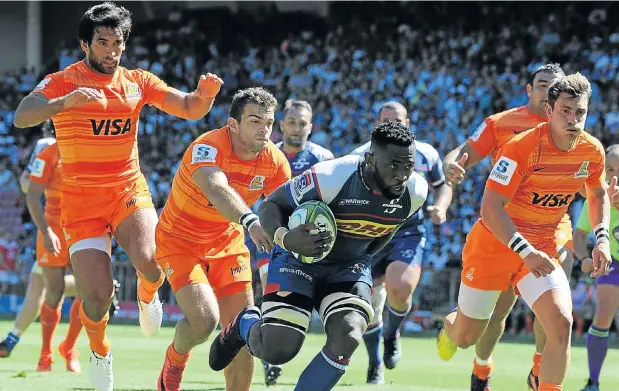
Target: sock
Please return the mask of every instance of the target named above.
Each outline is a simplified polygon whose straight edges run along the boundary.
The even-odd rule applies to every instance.
[[[320,353],[316,355],[300,376],[294,391],[329,391],[334,387],[345,372],[348,366],[349,360],[341,358],[334,354],[325,346]]]
[[[246,311],[241,317],[239,325],[241,338],[248,344],[250,331],[252,326],[260,320],[260,314],[254,311]]]
[[[553,384],[555,383],[544,382],[540,382],[539,386],[538,391],[562,391],[563,389],[561,385]]]
[[[83,310],[83,302],[79,309],[79,315],[89,338],[91,350],[102,357],[106,357],[111,350],[111,346],[105,332],[108,320],[109,320],[109,313],[107,312],[101,320],[97,322],[90,319]]]
[[[61,316],[61,311],[60,307],[55,309],[51,307],[46,303],[44,303],[41,308],[40,321],[42,328],[42,342],[41,355],[51,355],[52,351],[51,346],[53,337],[57,326],[60,320]]]
[[[151,303],[155,297],[156,291],[164,284],[165,274],[161,273],[158,281],[154,283],[147,280],[141,273],[137,272],[140,282],[138,289],[138,296],[140,301],[147,304]]]
[[[534,355],[533,359],[533,363],[532,372],[534,376],[539,377],[539,371],[542,355],[541,353],[536,352]]]
[[[608,350],[608,345],[609,329],[596,328],[593,324],[589,329],[586,336],[586,343],[588,358],[589,376],[591,380],[598,382],[602,366]]]
[[[387,311],[387,318],[385,323],[384,332],[384,337],[389,340],[396,338],[396,334],[397,334],[401,325],[407,316],[410,311],[410,306],[405,312],[401,313],[396,311],[391,308],[388,302],[386,303]]]
[[[10,350],[11,350],[16,346],[20,339],[20,337],[16,335],[12,332],[9,332],[4,342],[7,346],[9,351]]]
[[[174,343],[172,342],[169,346],[166,352],[166,357],[170,362],[172,366],[179,368],[185,367],[188,361],[192,351],[190,351],[184,354],[178,353],[174,348]]]
[[[491,357],[487,360],[482,360],[475,357],[474,361],[474,365],[473,374],[478,378],[483,380],[489,378],[493,368],[493,363]]]
[[[363,335],[363,339],[368,353],[369,361],[370,366],[377,366],[382,364],[382,357],[380,353],[380,342],[382,338],[383,332],[383,325],[381,322],[380,324],[367,331]]]
[[[19,329],[15,327],[13,327],[13,328],[10,332],[13,336],[18,338],[22,336],[23,330]]]
[[[70,312],[70,317],[69,328],[66,337],[64,341],[64,348],[67,352],[74,348],[80,333],[83,326],[80,317],[80,312],[79,310],[81,306],[82,300],[77,297],[73,302]]]

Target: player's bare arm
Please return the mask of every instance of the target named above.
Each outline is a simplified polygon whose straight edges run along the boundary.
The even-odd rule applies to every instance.
[[[435,199],[434,205],[428,206],[427,210],[430,214],[432,219],[435,224],[442,224],[446,221],[447,217],[447,211],[452,201],[453,193],[452,187],[445,182],[436,190]]]
[[[253,213],[250,208],[238,193],[229,185],[228,180],[224,172],[217,167],[202,167],[194,172],[192,176],[195,183],[205,196],[225,218],[233,222],[241,223],[248,231],[252,239],[258,248],[264,248],[265,252],[269,252],[273,249],[273,244],[270,238],[265,234],[257,217]]]
[[[186,93],[174,88],[168,87],[168,91],[163,101],[162,110],[167,113],[178,117],[190,120],[201,120],[211,109],[215,99],[220,90],[223,80],[214,74],[208,73],[207,75],[203,75],[199,78],[197,89],[191,93]]]
[[[591,188],[587,187],[587,201],[589,205],[589,217],[591,225],[594,229],[596,236],[596,245],[592,252],[593,266],[592,277],[596,277],[605,274],[612,261],[610,253],[610,238],[609,234],[610,216],[610,199],[606,188],[601,187],[595,188]],[[609,188],[614,188],[617,184],[617,177],[613,177],[611,182]]]
[[[505,210],[505,206],[509,203],[510,199],[506,196],[491,189],[486,188],[483,198],[481,208],[481,216],[484,223],[487,227],[497,239],[510,248],[521,255],[525,264],[529,270],[534,276],[539,278],[551,273],[555,267],[549,256],[543,252],[536,249],[518,233],[515,225]]]
[[[294,210],[287,199],[285,186],[281,186],[270,195],[259,207],[259,214],[260,220],[269,238],[273,238],[273,242],[286,250],[291,251],[306,256],[319,257],[329,245],[333,239],[329,232],[320,232],[314,224],[303,224],[289,231],[286,222]]]
[[[466,169],[467,169],[479,163],[486,156],[481,156],[471,145],[468,141],[447,154],[443,160],[443,170],[448,184],[458,184],[462,182],[466,173]]]
[[[31,182],[26,195],[26,202],[31,216],[37,228],[43,235],[44,245],[45,249],[56,256],[60,253],[61,247],[61,243],[59,239],[48,224],[45,218],[45,209],[42,201],[45,189],[45,185],[37,182]]]
[[[588,255],[587,242],[588,232],[575,228],[573,235],[573,239],[574,253],[581,262],[581,268],[582,272],[587,273],[591,273],[593,270],[593,261],[589,253]]]
[[[27,193],[30,185],[30,181],[29,174],[28,170],[24,170],[20,176],[19,178],[19,182],[21,191],[25,194]]]
[[[15,113],[14,122],[15,127],[20,128],[25,128],[35,126],[44,122],[50,119],[57,114],[66,109],[85,105],[92,102],[104,100],[105,96],[102,92],[92,88],[81,87],[64,96],[52,99],[47,99],[42,93],[34,93],[27,96],[21,101]]]

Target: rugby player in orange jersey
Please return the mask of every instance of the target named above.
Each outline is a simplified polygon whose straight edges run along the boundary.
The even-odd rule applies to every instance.
[[[548,120],[546,116],[547,91],[552,82],[565,75],[559,65],[550,63],[540,67],[530,75],[526,89],[529,100],[527,105],[504,111],[486,118],[473,135],[463,144],[447,155],[444,160],[444,170],[447,181],[453,183],[461,183],[464,178],[465,170],[475,165],[490,155],[493,165],[501,147],[518,134]],[[510,286],[500,297],[485,332],[475,347],[476,352],[473,372],[471,376],[471,391],[489,391],[493,364],[492,352],[504,332],[507,318],[516,302],[517,296]],[[569,278],[572,269],[573,257],[568,245],[572,237],[572,226],[567,212],[557,230],[556,237],[563,268]],[[536,349],[533,359],[533,366],[526,381],[532,389],[538,384],[539,364],[546,339],[543,329],[536,318],[534,326]]]
[[[540,364],[539,391],[561,391],[569,363],[572,320],[570,287],[565,273],[559,269],[555,232],[573,197],[585,185],[589,206],[589,217],[598,239],[592,254],[595,276],[605,274],[611,262],[609,243],[610,200],[606,190],[604,149],[598,140],[584,131],[591,90],[590,82],[578,73],[560,78],[549,87],[546,111],[549,121],[516,136],[502,148],[487,182],[481,208],[481,217],[468,235],[463,251],[463,268],[457,310],[448,315],[438,338],[439,356],[448,361],[456,352],[458,347],[466,348],[476,343],[483,334],[500,294],[511,285],[517,288],[525,301],[533,310],[547,336]]]
[[[140,170],[137,147],[139,113],[145,104],[152,105],[169,114],[192,120],[201,119],[210,109],[223,82],[215,74],[201,75],[195,92],[185,93],[168,86],[156,76],[142,69],[130,70],[120,66],[120,60],[130,34],[132,22],[130,11],[110,3],[102,3],[87,10],[79,23],[79,41],[86,58],[59,72],[46,76],[29,96],[24,98],[17,109],[14,120],[15,126],[21,128],[33,126],[51,118],[54,123],[63,166],[63,182],[61,212],[61,223],[68,245],[78,290],[83,300],[80,315],[90,340],[91,354],[91,380],[96,391],[113,389],[111,347],[105,333],[109,308],[114,289],[111,273],[111,234],[127,252],[138,273],[138,303],[142,333],[148,336],[154,335],[161,325],[162,309],[156,292],[165,277],[154,260],[155,246],[154,235],[157,217],[146,181]]]
[[[203,134],[192,143],[185,153],[174,179],[170,195],[162,212],[156,231],[156,260],[165,272],[184,316],[176,325],[176,331],[172,344],[168,347],[157,386],[159,391],[180,391],[182,376],[192,348],[206,341],[219,322],[225,328],[243,308],[253,305],[252,276],[248,249],[244,242],[244,227],[260,252],[269,253],[274,246],[263,230],[257,216],[249,208],[263,196],[268,195],[290,179],[291,171],[287,158],[281,150],[270,141],[277,101],[270,93],[261,88],[249,88],[235,93],[230,108],[227,126]],[[254,371],[253,360],[246,350],[224,371],[227,391],[249,391]]]
[[[62,178],[60,155],[57,144],[53,143],[40,151],[32,162],[29,174],[29,183],[26,199],[27,205],[33,220],[38,229],[36,254],[38,266],[42,269],[45,286],[45,299],[41,308],[40,321],[42,328],[42,346],[37,371],[50,371],[53,358],[51,345],[53,336],[61,317],[61,305],[65,290],[65,272],[70,263],[69,253],[60,226],[60,205]],[[72,303],[70,325],[66,339],[59,345],[59,351],[65,360],[67,370],[71,372],[81,372],[78,357],[78,352],[75,345],[82,327],[79,317],[79,309],[82,300],[78,298]],[[42,199],[45,195],[45,207]]]

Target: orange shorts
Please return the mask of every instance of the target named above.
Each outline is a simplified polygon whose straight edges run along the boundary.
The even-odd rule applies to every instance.
[[[498,240],[488,229],[480,219],[474,225],[466,240],[462,255],[463,267],[461,274],[461,281],[467,286],[481,290],[490,290],[503,291],[507,290],[510,284],[514,286],[529,272],[520,256]],[[548,240],[551,246],[537,249],[556,259],[558,256],[552,240]]]
[[[146,208],[154,208],[148,185],[144,177],[140,175],[138,179],[123,185],[107,187],[84,187],[64,186],[62,190],[61,215],[61,224],[64,232],[68,247],[84,239],[97,237],[113,232],[124,219],[139,209]]]
[[[252,275],[249,250],[244,243],[244,234],[243,229],[231,224],[229,228],[211,242],[205,243],[196,243],[188,239],[182,239],[164,231],[159,224],[156,231],[156,250],[155,259],[164,271],[174,292],[187,285],[200,283],[209,284],[218,298],[224,297],[242,291],[248,291],[252,289]]]
[[[37,233],[36,254],[37,264],[42,267],[70,267],[70,260],[68,248],[60,225],[52,225],[51,227],[53,231],[58,237],[61,243],[61,250],[57,257],[46,250],[43,241],[43,235],[40,231]]]
[[[568,248],[569,250],[573,252],[573,233],[571,220],[569,214],[566,213],[560,222],[555,233],[555,240],[557,247],[557,251],[564,247]]]

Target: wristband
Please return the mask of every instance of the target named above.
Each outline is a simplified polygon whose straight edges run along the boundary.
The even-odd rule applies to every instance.
[[[522,259],[526,258],[534,249],[534,248],[520,233],[516,232],[512,237],[508,243],[511,250],[519,254]]]
[[[604,223],[601,223],[595,227],[594,230],[596,237],[596,241],[597,243],[601,243],[605,242],[609,243],[610,237],[608,228],[607,228],[602,224]]]
[[[274,242],[284,250],[289,251],[285,248],[284,243],[284,237],[286,236],[289,231],[287,228],[283,227],[279,227],[276,231],[274,235]]]
[[[251,212],[245,212],[241,217],[239,221],[241,225],[243,225],[248,231],[254,224],[259,222],[259,220],[258,216]]]

